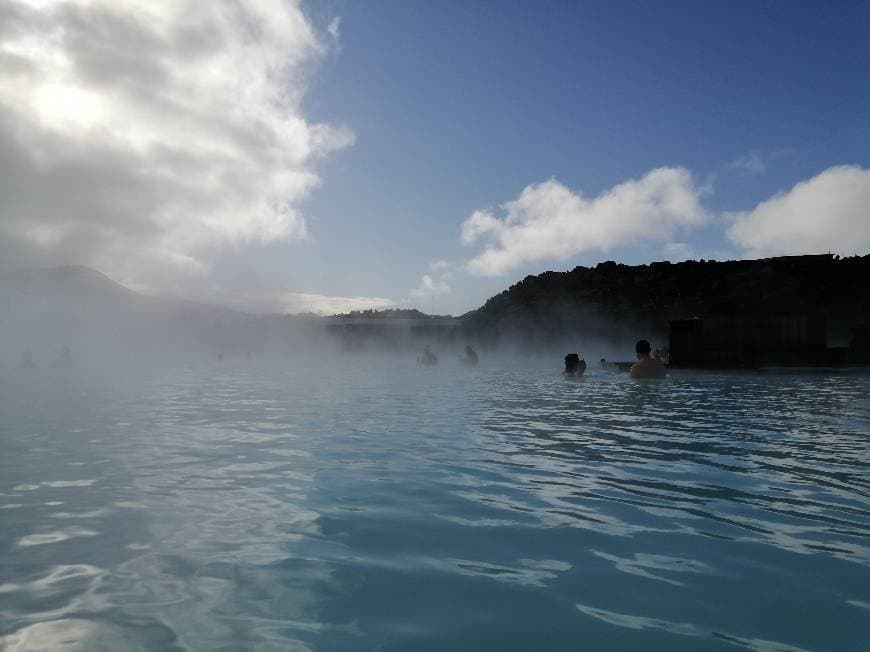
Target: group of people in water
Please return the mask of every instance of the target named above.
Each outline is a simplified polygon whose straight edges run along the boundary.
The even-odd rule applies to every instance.
[[[629,367],[629,374],[632,379],[661,378],[666,376],[666,368],[662,361],[662,349],[656,349],[655,354],[651,356],[651,346],[648,340],[642,339],[637,342],[635,346],[637,361]],[[576,353],[569,353],[564,357],[565,369],[562,374],[567,377],[578,377],[583,375],[587,367],[586,362]],[[606,360],[601,358],[602,368],[608,368]]]
[[[630,367],[629,372],[631,378],[663,378],[666,374],[666,368],[662,362],[662,351],[658,348],[652,356],[649,341],[641,339],[635,345],[637,361]],[[586,361],[577,353],[569,353],[564,358],[565,368],[562,374],[567,377],[581,377],[587,369]],[[75,366],[69,347],[65,345],[60,348],[58,356],[52,361],[51,366],[55,368],[66,368]],[[429,345],[425,345],[422,355],[417,357],[417,364],[425,366],[434,366],[438,364],[438,358]],[[460,363],[469,366],[476,366],[479,362],[479,357],[477,353],[470,345],[466,345],[463,354],[459,356]],[[20,370],[37,367],[32,350],[24,350],[17,366]],[[602,358],[602,367],[606,367],[606,360]],[[223,354],[218,354],[219,361],[223,358]],[[246,353],[246,358],[250,360],[250,353]]]
[[[463,354],[459,356],[459,362],[465,365],[472,366],[479,364],[479,357],[475,350],[470,345],[466,345]],[[429,345],[426,345],[422,355],[417,357],[417,364],[427,366],[433,366],[438,364],[437,356],[432,351]]]
[[[647,378],[663,378],[666,374],[666,368],[662,361],[662,353],[660,349],[656,349],[655,355],[651,355],[651,346],[649,341],[642,339],[637,342],[635,347],[637,360],[629,369],[630,377],[638,379]],[[569,353],[564,357],[565,368],[562,376],[571,377],[581,377],[587,369],[586,361],[577,353]],[[417,357],[417,365],[434,366],[438,364],[438,358],[429,345],[425,345],[422,355]],[[470,345],[465,345],[464,354],[460,355],[459,360],[462,364],[473,366],[479,364],[479,356]],[[606,360],[601,359],[602,367],[606,368]]]
[[[56,358],[52,361],[51,366],[55,368],[67,368],[75,366],[75,362],[72,358],[70,350],[68,346],[65,345],[61,347]],[[24,351],[17,365],[18,369],[31,369],[37,366],[34,356],[33,351],[28,349]]]

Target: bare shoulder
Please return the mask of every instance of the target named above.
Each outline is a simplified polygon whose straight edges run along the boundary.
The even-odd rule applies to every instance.
[[[640,378],[660,378],[666,376],[666,369],[659,361],[649,358],[643,358],[631,366],[630,371],[630,377],[635,379]]]

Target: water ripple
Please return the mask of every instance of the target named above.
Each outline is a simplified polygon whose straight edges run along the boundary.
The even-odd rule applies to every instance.
[[[870,379],[866,376],[772,376],[676,373],[664,383],[632,383],[624,376],[595,371],[573,383],[533,361],[479,367],[418,369],[412,361],[361,357],[348,359],[340,374],[288,360],[282,365],[193,365],[124,379],[48,378],[24,386],[0,374],[0,545],[5,570],[0,587],[0,649],[23,649],[72,646],[114,649],[334,649],[487,647],[505,649],[611,647],[674,649],[864,649],[870,637],[866,616],[870,603]]]

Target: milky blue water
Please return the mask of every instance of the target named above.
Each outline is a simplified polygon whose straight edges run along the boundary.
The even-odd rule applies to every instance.
[[[132,373],[124,379],[78,369],[0,372],[0,649],[320,650],[533,649],[795,649],[868,650],[870,643],[870,377],[857,375],[676,374],[664,382],[632,382],[624,375],[592,370],[582,380],[563,380],[555,364],[525,361],[418,369],[413,359],[358,356],[321,368],[292,362],[226,361]]]

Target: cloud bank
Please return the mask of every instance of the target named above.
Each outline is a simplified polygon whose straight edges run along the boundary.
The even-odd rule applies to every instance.
[[[301,109],[308,74],[327,49],[295,1],[243,0],[204,2],[177,0],[0,0],[0,217],[0,259],[7,265],[78,263],[93,266],[121,280],[143,282],[208,272],[208,253],[239,243],[265,243],[305,238],[307,226],[298,206],[318,184],[317,159],[354,142],[352,133],[344,128],[306,122]],[[329,30],[337,36],[337,21]]]
[[[744,249],[746,256],[753,257],[831,252],[845,255],[864,254],[870,251],[870,170],[855,166],[838,166],[829,168],[813,178],[799,183],[789,190],[760,203],[753,210],[730,214],[733,221],[727,232],[729,240]]]
[[[699,226],[707,220],[707,214],[699,202],[700,191],[686,168],[663,167],[652,170],[639,179],[626,181],[593,198],[587,198],[554,180],[526,187],[517,199],[503,205],[505,215],[501,218],[490,211],[475,211],[461,226],[461,236],[463,244],[470,245],[482,240],[486,242],[483,251],[466,263],[466,269],[476,275],[499,276],[525,263],[546,260],[563,260],[582,252],[596,250],[606,251],[615,247],[636,246],[649,242],[666,242],[682,230]]]
[[[397,307],[397,303],[391,299],[375,297],[340,297],[309,293],[285,293],[282,297],[280,303],[283,312],[290,313],[305,313],[310,312],[322,315],[330,315],[349,312],[355,310],[375,309],[380,310]]]

